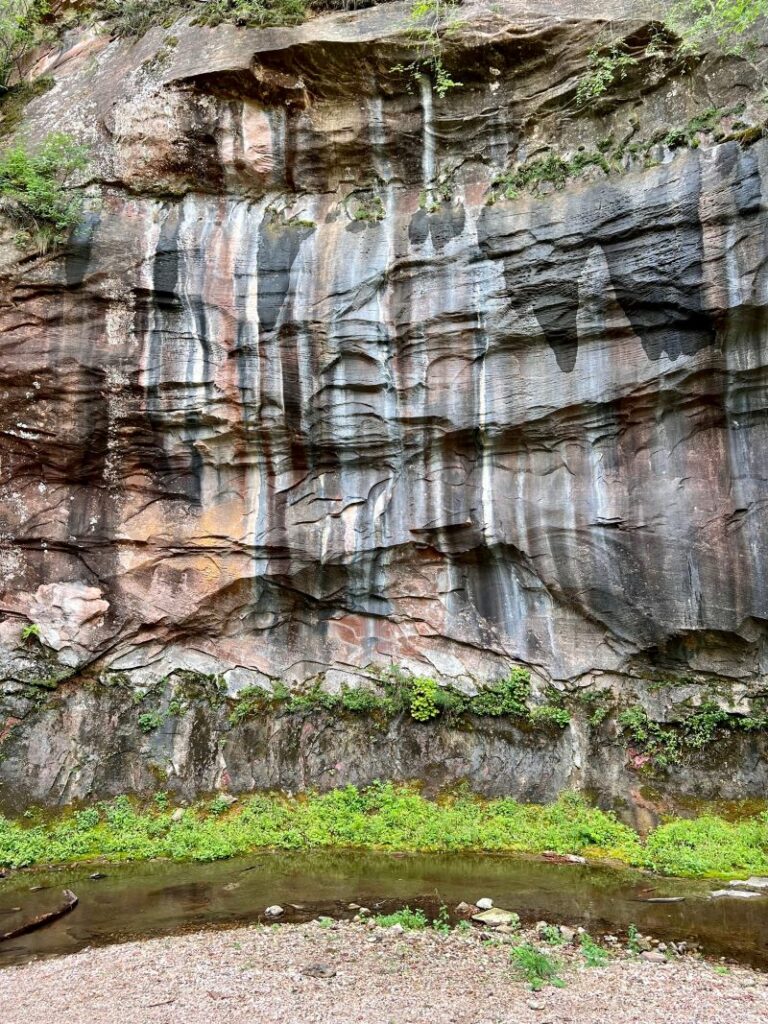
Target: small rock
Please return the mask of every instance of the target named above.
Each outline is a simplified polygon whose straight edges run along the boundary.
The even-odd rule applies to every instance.
[[[371,910],[366,907],[360,907],[359,912],[359,916],[363,917],[367,917],[371,915]]]
[[[494,904],[492,899],[488,898],[482,898],[477,900],[475,904],[480,911],[487,911],[493,908]]]
[[[638,949],[642,952],[647,952],[651,951],[653,945],[652,941],[649,937],[643,936],[636,936],[636,945]]]
[[[220,793],[217,797],[217,801],[222,804],[226,804],[227,806],[231,806],[237,802],[238,798],[228,793]]]
[[[393,925],[388,928],[389,933],[395,935],[401,935],[405,932],[404,926],[398,923]]]
[[[185,812],[183,808],[178,808],[173,811],[171,818],[171,822],[177,823],[183,820]]]
[[[573,943],[575,938],[576,934],[575,930],[569,927],[565,926],[560,926],[560,932],[561,936],[567,944]]]
[[[100,880],[106,878],[107,874],[97,871],[90,874],[89,878],[93,880]]]
[[[472,916],[472,920],[476,921],[489,927],[497,928],[502,925],[509,926],[514,929],[521,927],[519,915],[513,912],[499,908],[492,908],[481,912]]]
[[[604,942],[609,945],[616,945],[618,942],[618,938],[614,935],[608,934],[603,937]]]
[[[666,964],[667,960],[663,953],[656,951],[645,951],[640,954],[640,959],[653,963]]]
[[[267,907],[265,911],[266,916],[275,918],[284,915],[284,909],[279,905],[272,905]]]
[[[304,976],[314,978],[330,978],[335,977],[337,973],[336,969],[331,966],[324,964],[311,964],[301,969],[301,972]]]
[[[546,1007],[546,1003],[542,1001],[538,1000],[531,1000],[527,1004],[530,1009],[538,1011],[544,1010]]]
[[[240,888],[242,882],[231,882],[223,886],[223,890],[228,892],[235,891]]]
[[[535,927],[535,931],[539,934],[543,932],[548,928],[549,928],[549,924],[545,920],[541,920],[536,923]]]
[[[657,947],[658,951],[663,953],[667,951],[667,945],[662,942],[658,942]]]
[[[578,855],[566,854],[560,854],[555,851],[547,850],[542,853],[542,858],[555,863],[569,863],[585,865],[586,863],[586,858]]]
[[[361,909],[359,905],[353,902],[347,905],[347,909],[351,911],[358,911]]]
[[[458,915],[465,916],[471,915],[476,909],[474,906],[462,901],[454,909],[454,913]]]

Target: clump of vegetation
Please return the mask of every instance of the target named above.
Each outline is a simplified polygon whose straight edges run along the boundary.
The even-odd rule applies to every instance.
[[[566,986],[560,975],[561,965],[557,959],[550,954],[537,948],[532,943],[522,943],[511,950],[510,958],[516,973],[530,984],[533,991],[538,991],[548,985],[561,988]]]
[[[597,943],[587,932],[583,932],[580,938],[580,948],[583,956],[588,967],[601,967],[606,965],[610,958],[608,951]]]
[[[642,754],[647,755],[654,767],[664,769],[679,763],[686,752],[700,750],[712,743],[718,736],[737,731],[751,731],[768,727],[768,712],[761,711],[749,716],[735,715],[726,711],[713,699],[709,698],[704,701],[700,707],[692,711],[682,722],[671,725],[664,725],[650,719],[642,705],[633,705],[621,712],[618,721],[624,733]]]
[[[20,824],[0,817],[0,867],[18,867],[108,858],[112,860],[144,860],[152,858],[209,861],[245,854],[262,848],[299,849],[343,847],[405,851],[498,851],[540,853],[546,850],[611,859],[673,875],[730,877],[768,873],[768,813],[736,823],[714,817],[669,821],[654,829],[644,841],[612,814],[590,807],[579,795],[565,794],[551,805],[523,805],[509,799],[483,801],[461,793],[434,803],[425,799],[412,787],[379,782],[362,791],[352,786],[326,793],[290,798],[277,795],[245,797],[233,807],[227,798],[186,810],[179,820],[166,799],[151,802],[145,809],[125,797],[57,817],[30,812]]]
[[[380,927],[390,927],[398,925],[407,930],[423,930],[428,927],[429,922],[424,912],[418,909],[414,910],[407,906],[402,909],[386,915],[377,915],[373,919]]]
[[[13,79],[19,84],[23,81],[27,63],[35,47],[45,39],[47,24],[52,26],[65,6],[64,0],[0,0],[0,99],[11,89]]]
[[[630,71],[639,65],[639,59],[628,52],[626,43],[612,43],[606,50],[596,46],[588,55],[586,71],[579,80],[576,95],[576,103],[583,108],[603,96],[617,84],[626,79]]]
[[[427,76],[438,95],[442,97],[453,88],[459,87],[462,83],[454,79],[445,64],[443,38],[445,34],[458,25],[453,13],[462,0],[412,0],[412,5],[408,15],[408,33],[418,48],[418,54],[410,63],[394,65],[393,71],[406,73],[416,79]]]
[[[530,720],[533,725],[552,726],[563,729],[569,725],[571,719],[569,711],[565,707],[548,704],[532,707],[530,713]]]
[[[39,639],[41,635],[41,630],[39,624],[35,623],[30,623],[22,628],[21,633],[21,638],[23,642],[34,638]]]
[[[417,721],[424,722],[439,715],[440,711],[437,702],[438,685],[436,681],[428,677],[417,677],[412,680],[411,687],[410,709],[411,717]]]
[[[680,48],[683,53],[699,54],[708,44],[713,44],[726,53],[732,55],[742,55],[753,45],[752,31],[760,20],[768,16],[768,0],[675,0],[666,15],[666,23],[680,39]]]
[[[34,244],[39,251],[44,251],[63,242],[80,220],[82,212],[82,196],[74,186],[74,179],[88,164],[87,150],[64,133],[51,133],[37,148],[29,148],[20,142],[0,153],[0,212],[10,219],[19,229],[19,244]]]
[[[496,176],[492,184],[492,199],[501,197],[512,200],[517,199],[522,193],[537,194],[547,185],[558,191],[562,190],[570,179],[581,176],[588,166],[597,166],[607,175],[612,169],[605,155],[598,150],[594,151],[581,150],[568,160],[553,152],[544,157],[525,162]]]
[[[377,196],[360,198],[355,206],[353,213],[353,219],[357,221],[372,222],[376,223],[385,219],[386,215],[386,211],[381,197]]]

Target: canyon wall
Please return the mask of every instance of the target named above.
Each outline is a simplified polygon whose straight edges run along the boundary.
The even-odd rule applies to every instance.
[[[278,719],[234,729],[213,709],[145,736],[136,726],[135,698],[184,672],[219,678],[233,699],[244,687],[357,685],[390,664],[471,690],[518,664],[531,669],[534,695],[604,689],[665,716],[712,693],[734,714],[748,714],[766,687],[768,586],[768,305],[765,191],[768,149],[757,131],[766,115],[751,62],[712,54],[688,63],[642,59],[613,94],[580,109],[574,95],[591,50],[607,30],[641,45],[656,23],[630,2],[465,4],[445,44],[445,62],[460,85],[439,96],[427,77],[392,70],[413,57],[405,4],[321,17],[292,29],[157,28],[138,41],[79,30],[41,57],[34,74],[54,76],[53,88],[28,106],[22,131],[32,140],[62,128],[90,146],[86,215],[65,248],[43,256],[18,251],[7,224],[0,256],[0,608],[0,807],[64,801],[161,784],[184,794],[224,787],[324,785],[379,776],[419,777],[542,800],[569,786],[632,802],[639,792],[616,728],[595,747],[576,723],[557,736],[530,738],[506,723],[466,732],[403,721],[375,743],[368,726],[337,723],[305,733]],[[757,736],[736,742],[727,781],[718,765],[666,784],[690,794],[738,798],[764,791]],[[591,162],[564,182],[515,195],[494,182],[505,168],[551,154],[612,153],[610,172]],[[706,130],[692,132],[691,122],[716,108]],[[328,749],[312,761],[320,733]]]

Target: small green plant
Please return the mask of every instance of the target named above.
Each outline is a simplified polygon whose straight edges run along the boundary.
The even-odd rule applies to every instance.
[[[169,798],[167,793],[161,791],[154,794],[153,799],[154,804],[159,810],[164,811],[168,809],[169,805]]]
[[[367,197],[359,198],[353,212],[353,218],[355,221],[376,223],[385,219],[386,215],[384,204],[380,196]]]
[[[562,946],[566,944],[566,940],[558,926],[547,924],[541,929],[540,934],[541,939],[547,944],[553,946]]]
[[[727,966],[719,964],[715,964],[713,967],[713,971],[717,974],[723,976],[727,976],[731,974],[731,970]]]
[[[524,943],[513,948],[510,955],[511,961],[517,974],[526,980],[534,991],[539,991],[547,985],[563,988],[565,984],[559,975],[560,967],[559,961],[551,955],[537,948],[530,943]]]
[[[423,930],[427,928],[429,924],[428,919],[422,910],[413,910],[407,906],[402,909],[386,915],[377,915],[373,919],[380,927],[390,927],[399,925],[406,930]]]
[[[442,904],[439,909],[438,913],[432,923],[433,929],[440,934],[447,935],[452,931],[451,926],[449,913],[446,906]]]
[[[639,954],[641,950],[640,938],[640,934],[635,924],[633,923],[629,923],[627,931],[627,948],[634,954]]]
[[[164,724],[166,717],[161,711],[150,711],[139,715],[138,720],[139,729],[146,734],[150,733],[158,729]]]
[[[74,816],[76,828],[81,831],[87,831],[96,827],[100,821],[100,814],[98,808],[88,808],[76,812]]]
[[[681,755],[679,738],[673,730],[664,728],[657,723],[649,719],[644,709],[638,704],[624,710],[618,717],[618,721],[623,730],[641,751],[649,756],[656,767],[664,768],[679,762]]]
[[[457,27],[457,20],[450,15],[460,4],[461,0],[412,0],[412,5],[408,15],[408,34],[417,46],[418,50],[417,56],[408,64],[397,64],[391,69],[397,72],[406,73],[416,79],[426,76],[431,82],[439,97],[444,97],[451,89],[460,87],[462,83],[454,79],[445,64],[443,38],[446,33]]]
[[[532,707],[530,713],[530,720],[533,725],[553,726],[562,729],[566,728],[570,723],[570,712],[565,708],[549,704]]]
[[[0,154],[0,212],[19,227],[19,240],[24,244],[33,243],[40,252],[62,243],[80,220],[82,211],[82,198],[73,185],[73,178],[87,166],[87,150],[64,133],[51,133],[36,149],[29,149],[19,142]]]
[[[23,642],[33,638],[39,639],[41,635],[41,629],[39,625],[35,623],[33,623],[23,627],[21,631],[21,638]]]
[[[425,722],[439,715],[439,708],[437,703],[438,685],[436,681],[428,677],[413,677],[410,690],[410,714],[413,719],[420,722]]]
[[[332,928],[334,924],[334,919],[326,916],[321,916],[317,918],[317,922],[320,927],[327,930]]]
[[[588,967],[601,967],[606,965],[610,958],[608,951],[597,943],[587,932],[581,933],[580,946],[582,954]]]
[[[208,810],[211,815],[219,816],[230,810],[233,800],[223,795],[218,795],[211,800],[208,805]]]
[[[595,48],[588,54],[586,71],[579,80],[576,93],[576,102],[579,107],[586,107],[605,95],[620,82],[627,78],[629,72],[639,64],[638,58],[630,54],[623,43],[615,43],[607,49]]]
[[[474,930],[470,922],[466,920],[462,920],[457,923],[455,927],[455,931],[460,934],[465,935],[469,934]]]
[[[469,709],[473,714],[495,716],[508,715],[514,717],[528,717],[528,702],[530,695],[530,671],[514,667],[506,677],[488,684],[469,700]]]

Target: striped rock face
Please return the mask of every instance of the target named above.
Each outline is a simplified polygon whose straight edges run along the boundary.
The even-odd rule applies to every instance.
[[[658,68],[650,84],[624,83],[622,95],[599,111],[574,112],[574,89],[604,18],[611,14],[626,37],[648,32],[626,3],[470,5],[445,54],[462,86],[437,96],[427,77],[414,79],[391,69],[409,53],[401,4],[318,19],[294,30],[157,29],[138,42],[84,34],[42,60],[55,88],[28,107],[28,129],[34,138],[62,126],[92,146],[88,216],[63,251],[38,260],[4,247],[0,304],[1,677],[22,681],[32,656],[19,630],[34,621],[58,665],[99,678],[125,672],[136,684],[156,681],[180,666],[222,675],[230,685],[324,677],[330,685],[364,676],[367,666],[396,663],[443,679],[474,680],[497,676],[512,661],[530,666],[540,682],[620,679],[652,670],[713,674],[750,684],[766,673],[768,612],[767,144],[727,140],[732,120],[678,148],[659,142],[638,155],[628,142],[607,173],[595,167],[516,198],[494,192],[492,181],[503,168],[543,154],[606,151],[626,137],[645,143],[715,103],[743,103],[750,119],[753,85],[748,72],[713,58],[684,83]]]

